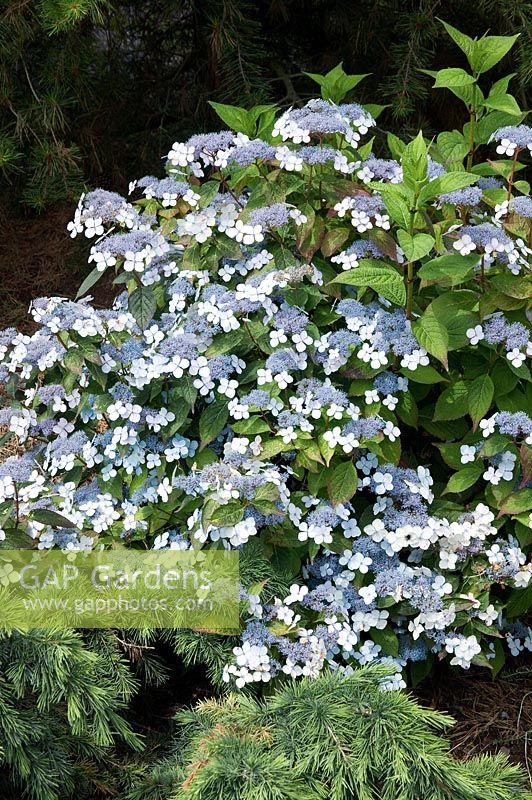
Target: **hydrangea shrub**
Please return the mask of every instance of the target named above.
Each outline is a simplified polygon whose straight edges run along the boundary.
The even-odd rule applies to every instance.
[[[4,545],[43,548],[248,548],[251,542],[288,579],[289,593],[277,597],[266,579],[242,587],[242,637],[223,673],[227,682],[236,686],[381,662],[394,668],[388,687],[425,675],[435,657],[467,669],[472,662],[499,671],[508,651],[532,650],[532,632],[519,619],[531,606],[532,417],[531,340],[527,310],[531,294],[532,200],[520,173],[532,151],[532,131],[503,79],[485,91],[485,74],[512,46],[505,36],[473,40],[446,26],[469,60],[471,71],[447,68],[435,74],[435,88],[446,88],[464,100],[470,116],[463,131],[444,132],[429,143],[421,133],[408,143],[388,135],[389,159],[372,154],[383,143],[371,135],[379,109],[343,101],[361,79],[338,68],[316,77],[323,97],[283,112],[266,105],[251,110],[215,105],[229,129],[174,143],[167,156],[165,178],[149,176],[131,184],[129,199],[100,189],[83,196],[68,230],[91,240],[89,260],[94,266],[75,301],[48,297],[32,303],[35,334],[2,331],[0,376],[8,396],[0,421],[26,450],[0,465],[0,515]],[[110,309],[96,308],[87,294],[102,273],[113,271],[119,292]]]

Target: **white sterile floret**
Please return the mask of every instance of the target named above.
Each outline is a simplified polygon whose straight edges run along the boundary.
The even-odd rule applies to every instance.
[[[477,325],[473,328],[466,329],[466,335],[470,341],[472,345],[476,345],[482,340],[484,339],[484,333],[483,329],[481,325]]]
[[[460,445],[460,460],[462,464],[466,464],[472,462],[476,459],[476,449],[474,446],[464,445]]]
[[[513,367],[519,368],[523,364],[526,359],[526,354],[517,348],[514,348],[507,352],[506,357]]]
[[[290,172],[296,171],[301,171],[303,167],[303,161],[296,153],[292,151],[286,146],[281,146],[276,149],[275,157],[279,162],[280,168]]]
[[[289,590],[289,594],[284,600],[284,605],[291,605],[292,603],[301,602],[308,593],[309,590],[307,586],[301,586],[297,584],[292,584]]]
[[[504,155],[509,157],[513,157],[518,145],[507,138],[502,138],[496,148],[496,153],[500,155]]]
[[[252,225],[246,224],[239,219],[234,222],[234,226],[229,228],[225,231],[226,235],[233,239],[246,245],[249,245],[264,241],[264,235],[262,227],[259,225]]]
[[[464,256],[468,255],[473,252],[476,248],[476,244],[468,234],[464,234],[453,243],[453,247],[462,255]]]

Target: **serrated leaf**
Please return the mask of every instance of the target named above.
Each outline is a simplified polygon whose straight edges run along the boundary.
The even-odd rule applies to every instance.
[[[216,501],[212,500],[208,500],[204,507],[202,517],[202,525],[205,531],[210,524],[216,527],[228,527],[237,524],[243,517],[244,510],[240,503],[233,501],[223,505]]]
[[[260,461],[268,460],[272,458],[276,455],[288,449],[288,446],[279,438],[274,439],[269,439],[262,443],[262,449],[260,454],[258,457]]]
[[[320,452],[325,462],[328,467],[331,460],[334,455],[335,450],[328,443],[322,433],[318,437],[318,444]]]
[[[451,386],[443,391],[436,403],[434,418],[435,421],[447,421],[459,419],[468,413],[468,385],[463,381],[458,381]]]
[[[151,287],[143,286],[138,286],[129,297],[128,304],[128,308],[130,312],[135,319],[141,330],[145,330],[151,320],[152,320],[157,308],[157,303],[155,293]]]
[[[397,657],[399,653],[399,641],[397,636],[389,627],[382,629],[372,628],[371,633],[371,638],[375,643],[381,647],[382,655],[387,656]]]
[[[321,251],[325,257],[329,257],[340,250],[350,236],[351,232],[345,228],[336,228],[329,231],[324,236],[321,245]]]
[[[367,286],[397,305],[402,306],[406,303],[406,293],[403,279],[396,270],[384,263],[368,259],[362,259],[358,267],[344,272],[336,277],[332,282],[336,284],[345,284],[357,286]]]
[[[250,416],[249,418],[233,423],[232,427],[235,433],[242,435],[255,435],[266,432],[270,433],[270,428],[267,422],[258,416]]]
[[[387,133],[387,139],[388,149],[389,149],[394,159],[399,160],[401,157],[406,145],[399,137],[392,133]]]
[[[426,351],[438,359],[447,369],[447,354],[449,342],[449,338],[447,330],[441,322],[436,317],[430,306],[421,318],[412,322],[412,332],[418,341]]]
[[[494,392],[494,385],[492,379],[487,375],[482,375],[477,378],[469,385],[468,398],[468,410],[476,428],[479,422],[488,412],[493,400]]]
[[[82,351],[76,347],[71,347],[63,354],[63,365],[70,371],[78,375],[80,374],[85,360]]]
[[[441,132],[437,138],[437,145],[439,150],[446,162],[461,162],[469,152],[469,144],[461,132],[456,130]]]
[[[532,295],[532,280],[527,276],[520,278],[513,275],[504,274],[500,274],[493,277],[491,283],[501,293],[515,299],[529,299]]]
[[[410,206],[403,194],[402,190],[398,186],[390,184],[378,184],[378,190],[385,204],[386,210],[392,220],[405,229],[408,228],[410,220]]]
[[[488,108],[515,116],[520,116],[522,113],[514,97],[509,94],[503,94],[499,95],[489,96],[484,102],[484,106]]]
[[[455,171],[436,177],[424,186],[421,190],[418,200],[418,206],[420,206],[429,200],[443,194],[470,186],[478,180],[478,176],[462,171]]]
[[[43,524],[58,528],[65,528],[72,529],[77,527],[75,523],[70,520],[59,513],[48,509],[35,509],[30,514],[31,519]]]
[[[75,299],[78,300],[85,294],[95,285],[104,273],[104,271],[94,268],[84,280],[79,288]]]
[[[225,426],[228,419],[228,411],[227,404],[223,402],[221,403],[214,403],[206,408],[201,415],[199,422],[199,429],[202,446],[205,446],[215,439]]]
[[[236,106],[209,101],[209,105],[213,108],[216,113],[228,127],[234,131],[243,133],[251,137],[254,132],[254,121],[250,116],[249,112],[243,108]]]
[[[483,473],[484,469],[483,465],[480,463],[474,462],[467,465],[453,475],[450,478],[442,494],[454,492],[457,493],[464,491],[474,485]]]
[[[437,257],[423,264],[417,271],[417,275],[424,280],[434,282],[449,280],[452,286],[462,283],[470,273],[473,268],[479,263],[479,256],[475,255],[470,255],[464,256],[451,254]]]
[[[445,382],[446,379],[441,375],[440,375],[434,367],[429,365],[425,366],[418,366],[415,370],[411,370],[404,368],[400,369],[402,374],[414,382],[422,384],[435,384],[441,382]]]
[[[356,470],[352,462],[348,461],[337,465],[333,470],[327,482],[328,493],[330,501],[333,506],[346,502],[352,498],[356,492],[358,484],[358,478]]]
[[[403,230],[398,230],[397,235],[399,243],[408,261],[418,261],[430,252],[435,243],[434,238],[428,234],[420,233],[413,236]]]
[[[193,384],[193,378],[189,375],[183,375],[176,384],[173,390],[175,394],[183,398],[189,406],[193,406],[197,397],[197,390]]]
[[[424,180],[427,174],[427,155],[428,157],[427,147],[423,137],[422,130],[414,139],[406,145],[401,158],[401,163],[403,170],[404,180],[416,182]]]
[[[503,504],[500,509],[500,514],[507,514],[516,515],[532,509],[532,489],[528,488],[524,488],[517,492],[511,494],[505,499]]]
[[[499,434],[494,434],[485,440],[485,441],[479,454],[484,457],[490,457],[499,453],[506,449],[510,443],[510,437]]]
[[[448,23],[440,19],[439,20],[444,27],[448,34],[458,46],[465,54],[469,61],[474,52],[475,42],[472,38],[458,30]]]
[[[399,418],[408,425],[415,428],[417,427],[418,419],[418,408],[415,400],[411,392],[407,391],[402,393],[400,396],[396,411]]]
[[[460,445],[455,443],[447,443],[443,444],[437,444],[436,446],[440,452],[445,463],[453,469],[455,470],[459,470],[463,467],[461,460]]]
[[[532,582],[529,582],[528,586],[524,589],[514,589],[511,593],[507,603],[505,611],[508,617],[513,618],[520,616],[529,612],[532,607]]]
[[[511,36],[485,36],[474,42],[474,49],[471,58],[471,64],[474,70],[479,73],[483,73],[489,70],[497,64],[509,51],[518,39],[519,34]]]
[[[465,86],[473,84],[475,81],[474,77],[461,68],[447,68],[437,71],[435,81],[433,88],[445,88]]]

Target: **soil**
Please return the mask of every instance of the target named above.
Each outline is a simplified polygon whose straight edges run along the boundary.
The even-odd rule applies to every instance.
[[[0,207],[0,277],[0,328],[14,326],[26,333],[34,332],[35,326],[28,314],[28,309],[31,301],[41,296],[57,296],[74,298],[83,279],[90,270],[86,260],[90,246],[85,238],[71,239],[66,228],[68,221],[73,217],[74,205],[55,207],[38,216],[23,216],[9,217]],[[91,291],[96,306],[107,306],[114,292],[111,286],[112,275],[102,277]]]
[[[509,661],[508,667],[496,679],[491,679],[487,670],[473,667],[470,671],[452,671],[444,667],[414,689],[413,693],[421,704],[447,713],[456,720],[456,725],[447,732],[453,755],[459,759],[488,754],[504,753],[513,763],[520,763],[527,769],[532,790],[532,654]]]

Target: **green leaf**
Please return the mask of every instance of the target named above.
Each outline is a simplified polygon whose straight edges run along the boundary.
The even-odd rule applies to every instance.
[[[225,402],[210,404],[202,413],[199,422],[199,429],[202,447],[208,444],[216,438],[226,425],[228,418],[228,408]]]
[[[458,381],[451,386],[443,391],[436,403],[434,418],[435,421],[446,421],[459,419],[468,413],[468,385],[463,381]]]
[[[104,271],[94,268],[84,280],[79,288],[75,299],[77,300],[85,294],[94,286],[104,273]]]
[[[324,256],[329,257],[340,250],[350,236],[351,235],[351,231],[345,228],[337,228],[330,230],[324,235],[321,245],[321,251]]]
[[[184,375],[177,381],[173,390],[175,394],[183,398],[188,406],[193,406],[197,397],[197,390],[193,384],[193,378],[189,375]]]
[[[78,375],[80,374],[85,360],[84,356],[80,348],[76,347],[71,347],[63,354],[63,364],[68,370]]]
[[[434,356],[447,368],[447,354],[449,342],[449,338],[447,330],[444,326],[434,314],[433,310],[429,307],[421,318],[412,323],[412,331],[415,337],[428,353]]]
[[[382,629],[372,628],[371,633],[371,638],[375,643],[381,647],[382,655],[387,656],[397,657],[399,653],[399,641],[397,636],[389,627]]]
[[[279,453],[289,449],[289,446],[284,444],[281,438],[270,439],[262,443],[262,449],[258,458],[262,461],[269,460]]]
[[[241,345],[246,336],[246,331],[241,328],[234,331],[226,332],[214,338],[211,344],[206,351],[206,356],[211,357],[227,353],[232,352]]]
[[[402,374],[414,382],[422,384],[435,384],[439,382],[444,382],[446,379],[441,375],[437,371],[434,367],[429,365],[425,366],[418,366],[415,370],[411,370],[404,368],[400,369]]]
[[[249,418],[233,423],[232,427],[235,433],[242,435],[255,435],[266,432],[270,433],[270,428],[267,422],[258,416],[250,416]]]
[[[46,509],[36,509],[31,511],[29,516],[34,520],[40,523],[52,526],[58,528],[65,528],[72,529],[77,527],[76,524],[69,519],[54,511]]]
[[[484,73],[500,62],[513,46],[518,38],[519,34],[512,36],[485,36],[474,43],[474,48],[470,63],[473,69],[479,73]]]
[[[507,514],[516,515],[532,509],[532,489],[528,488],[524,488],[517,492],[510,494],[505,500],[500,510],[500,514]]]
[[[484,102],[484,106],[491,109],[516,116],[520,116],[522,113],[514,97],[509,94],[500,94],[495,95],[490,95]]]
[[[352,462],[348,461],[340,464],[334,468],[327,482],[329,498],[333,506],[346,502],[352,498],[356,492],[358,484],[358,479],[356,470]]]
[[[454,470],[460,470],[462,466],[460,449],[460,445],[456,443],[446,443],[444,444],[437,444],[436,446],[440,452],[444,462]]]
[[[417,182],[425,179],[427,172],[427,161],[428,151],[421,130],[416,137],[411,142],[407,144],[403,152],[401,160],[405,180]]]
[[[467,57],[469,62],[475,50],[475,42],[472,38],[440,19],[440,21],[449,35]]]
[[[450,254],[437,257],[423,264],[417,271],[417,275],[424,280],[433,282],[448,281],[452,285],[456,285],[462,283],[479,261],[479,255],[471,255],[463,256],[456,254]]]
[[[389,149],[394,159],[400,160],[406,146],[404,142],[398,137],[392,133],[387,133],[387,139],[388,149]]]
[[[436,242],[433,237],[424,233],[420,233],[413,236],[403,230],[398,230],[397,235],[400,245],[408,261],[418,261],[430,252]]]
[[[449,163],[460,162],[466,157],[469,151],[469,144],[461,132],[455,130],[451,131],[445,131],[439,134],[437,138],[437,146],[445,161]]]
[[[330,462],[334,455],[335,449],[330,446],[322,434],[318,435],[318,444],[321,455],[322,455],[326,465],[329,466]]]
[[[388,213],[392,220],[405,229],[408,228],[410,220],[410,206],[402,191],[403,190],[394,184],[378,184],[378,190],[381,195]]]
[[[412,685],[415,687],[429,675],[433,667],[434,660],[434,656],[429,652],[426,658],[421,661],[410,663],[410,673]]]
[[[147,286],[138,286],[129,297],[128,304],[128,309],[135,319],[141,330],[144,330],[152,319],[157,308],[157,303],[155,294],[152,288]]]
[[[309,212],[307,223],[297,227],[296,241],[299,251],[308,263],[314,254],[320,247],[323,241],[325,233],[325,224],[322,217],[312,217]]]
[[[524,589],[514,589],[511,593],[505,609],[506,615],[511,618],[520,616],[529,612],[532,607],[532,582],[529,582],[528,586]]]
[[[465,86],[475,83],[475,78],[464,70],[460,68],[447,68],[439,70],[436,74],[436,79],[433,88],[444,88]]]
[[[253,136],[255,125],[255,121],[248,111],[241,107],[209,101],[209,104],[226,125],[234,131],[243,133],[249,136]]]
[[[357,268],[346,271],[336,277],[332,282],[357,286],[367,286],[397,305],[402,306],[406,303],[406,293],[403,279],[396,270],[383,262],[379,262],[371,259],[362,259]]]
[[[459,493],[469,488],[475,484],[480,477],[484,470],[482,463],[474,462],[467,465],[453,475],[452,475],[442,493]]]
[[[383,104],[365,103],[361,105],[376,121],[380,115],[385,109],[390,107],[390,104]],[[363,152],[365,147],[367,147],[367,143],[363,147],[359,149],[359,155]]]
[[[491,281],[492,285],[501,293],[516,299],[529,299],[532,295],[532,279],[527,276],[520,278],[510,275],[502,273],[493,277]]]
[[[469,385],[468,398],[468,407],[469,413],[476,427],[478,423],[488,412],[493,400],[494,392],[494,385],[492,379],[486,374],[477,378]]]
[[[227,527],[235,525],[242,519],[244,511],[240,503],[233,501],[226,504],[222,505],[217,501],[210,499],[205,504],[202,515],[202,525],[205,531],[210,524],[216,527]]]
[[[504,94],[508,92],[509,83],[513,77],[515,77],[517,73],[510,73],[510,74],[501,78],[492,85],[490,92],[490,94]]]
[[[456,290],[446,292],[435,298],[429,307],[432,312],[446,329],[449,341],[448,346],[449,350],[468,345],[468,340],[465,334],[466,329],[476,323],[476,317],[470,313],[478,302],[478,293],[468,290]]]
[[[321,88],[321,94],[324,99],[338,104],[357,84],[370,74],[350,75],[346,74],[341,63],[337,65],[325,75],[313,73],[303,73],[319,84]]]
[[[499,434],[495,434],[487,438],[484,443],[480,452],[480,455],[484,457],[489,457],[506,450],[510,442],[510,437]]]
[[[408,391],[401,394],[399,400],[396,410],[398,417],[409,426],[416,428],[418,421],[418,408],[415,400],[411,392]]]
[[[428,183],[421,189],[418,199],[418,208],[431,199],[439,195],[467,187],[473,184],[478,180],[478,176],[464,171],[454,171],[435,178]]]
[[[486,144],[493,133],[499,128],[508,125],[516,125],[520,120],[516,119],[515,115],[509,115],[503,112],[494,111],[487,114],[478,121],[475,130],[475,144]],[[473,168],[476,172],[479,165]],[[489,165],[484,165],[488,167]]]

